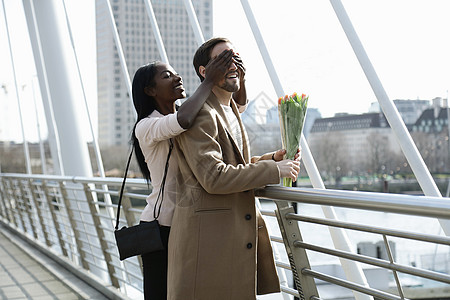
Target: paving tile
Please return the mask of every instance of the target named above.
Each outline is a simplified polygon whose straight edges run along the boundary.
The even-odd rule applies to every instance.
[[[47,295],[43,296],[33,297],[33,300],[44,300],[55,299],[72,300],[76,300],[83,299],[72,293],[62,293],[60,294],[56,294],[52,296]],[[94,299],[96,298],[91,298]],[[54,297],[56,298],[53,298]]]
[[[6,287],[11,286],[16,284],[11,278],[10,276],[0,276],[0,290],[2,287]]]
[[[42,296],[47,295],[49,294],[49,290],[44,288],[41,283],[28,283],[26,284],[22,284],[21,286],[25,291],[34,296]]]
[[[61,282],[57,281],[53,280],[55,281],[41,282],[41,283],[54,293],[68,293],[72,291],[65,285]]]
[[[12,299],[17,298],[15,299],[22,298],[22,299],[26,298],[26,296],[19,287],[15,286],[13,286],[9,287],[1,288],[2,293],[6,298],[7,299]]]

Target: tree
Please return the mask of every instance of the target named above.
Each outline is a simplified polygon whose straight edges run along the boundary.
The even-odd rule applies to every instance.
[[[317,154],[315,159],[320,172],[326,179],[335,181],[336,185],[339,185],[342,179],[349,171],[349,161],[345,154],[346,143],[341,134],[334,132],[328,132],[319,140],[310,147],[313,153]]]
[[[384,135],[377,133],[371,133],[367,138],[368,150],[368,154],[367,167],[368,173],[376,176],[381,180],[387,173],[387,169],[386,169],[389,164],[389,159],[392,155],[392,151],[391,151],[389,146],[388,137]]]

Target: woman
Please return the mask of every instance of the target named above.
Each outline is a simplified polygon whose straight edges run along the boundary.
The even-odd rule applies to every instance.
[[[166,183],[157,205],[155,205],[162,184],[162,180],[169,150],[169,140],[189,128],[192,124],[197,114],[210,93],[212,88],[216,82],[222,79],[232,62],[238,63],[240,59],[231,51],[223,51],[218,57],[207,66],[207,73],[206,80],[202,82],[193,95],[180,106],[179,111],[175,111],[175,101],[186,97],[182,79],[170,65],[160,62],[154,62],[140,67],[135,73],[132,89],[134,105],[137,113],[137,120],[132,133],[132,140],[139,167],[145,179],[149,182],[151,173],[153,190],[147,199],[147,204],[141,216],[141,222],[150,222],[157,216],[160,226],[162,240],[166,250],[142,255],[144,276],[144,293],[145,299],[166,299],[167,274],[167,246],[173,212],[175,205],[175,200],[177,161],[174,153],[170,156]]]

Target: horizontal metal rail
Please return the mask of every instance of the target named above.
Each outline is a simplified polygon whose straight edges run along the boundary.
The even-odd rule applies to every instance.
[[[336,284],[340,286],[345,287],[350,289],[382,299],[394,300],[403,299],[395,295],[390,294],[371,288],[352,283],[348,281],[337,278],[329,275],[314,271],[310,269],[302,269],[302,273],[313,277],[325,281]]]
[[[331,249],[298,241],[295,241],[294,245],[301,248],[323,253],[332,255],[338,257],[352,260],[380,267],[391,270],[393,270],[412,275],[417,276],[450,284],[450,276],[440,273],[397,264],[393,263],[380,259],[378,259],[362,255],[350,253],[341,250]]]
[[[359,209],[364,210],[386,212],[428,217],[450,219],[450,198],[441,197],[416,196],[395,194],[334,190],[329,190],[306,188],[291,188],[287,189],[279,186],[271,186],[254,190],[257,197],[273,200],[283,200],[300,203]]]
[[[318,224],[331,226],[360,231],[371,233],[381,234],[408,239],[441,244],[450,246],[450,237],[433,235],[427,234],[413,233],[406,231],[387,229],[375,226],[370,226],[335,220],[325,219],[313,217],[306,217],[295,214],[290,213],[285,215],[286,219]]]

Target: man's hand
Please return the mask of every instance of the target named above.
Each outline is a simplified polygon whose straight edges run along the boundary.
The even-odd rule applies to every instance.
[[[245,109],[245,105],[246,105],[248,101],[247,96],[245,83],[245,79],[246,69],[239,54],[238,53],[234,53],[233,58],[233,63],[236,65],[239,77],[240,87],[240,89],[236,92],[234,92],[232,97],[235,101],[240,107],[239,108],[240,113],[241,113],[246,110]],[[242,109],[240,108],[243,107]]]
[[[241,85],[242,84],[246,81],[245,80],[246,69],[242,61],[242,59],[239,55],[239,53],[235,53],[233,56],[233,61],[235,64],[238,70],[238,72]]]
[[[286,155],[286,151],[285,149],[281,149],[279,150],[278,150],[273,154],[272,159],[276,161],[277,162],[283,160],[285,153]],[[295,161],[300,161],[301,157],[301,148],[299,148],[298,147],[297,152],[294,158]]]
[[[277,166],[280,172],[280,178],[291,178],[292,180],[296,181],[300,170],[300,163],[299,161],[287,160],[284,160],[277,162]]]

